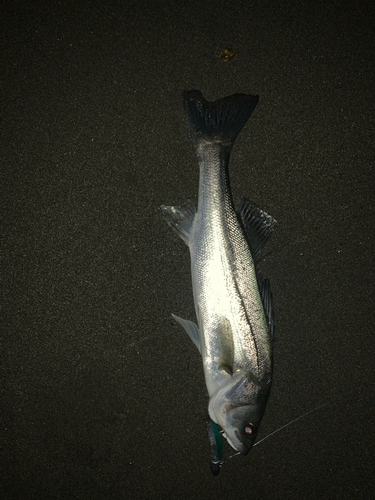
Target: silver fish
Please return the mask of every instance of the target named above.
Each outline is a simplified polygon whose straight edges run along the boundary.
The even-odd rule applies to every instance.
[[[206,383],[209,396],[208,412],[213,425],[221,427],[228,442],[234,449],[246,455],[254,444],[271,389],[272,373],[273,328],[273,304],[268,280],[262,279],[257,269],[257,261],[276,224],[273,218],[246,199],[242,199],[236,211],[233,204],[229,181],[228,168],[229,156],[236,138],[255,108],[259,98],[251,95],[237,94],[209,103],[198,90],[184,92],[184,106],[189,119],[200,167],[198,211],[190,201],[180,206],[161,206],[163,213],[168,223],[189,246],[194,299],[198,326],[192,322],[172,315],[184,328],[202,355]],[[213,430],[209,429],[211,448],[215,457],[218,447]],[[217,475],[219,460],[215,460],[215,470]]]

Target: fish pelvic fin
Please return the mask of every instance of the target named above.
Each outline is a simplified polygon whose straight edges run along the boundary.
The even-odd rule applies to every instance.
[[[197,326],[194,322],[187,320],[185,320],[173,314],[172,315],[172,316],[185,330],[199,351],[200,352],[201,352],[200,341],[200,334],[199,330]]]
[[[178,206],[169,206],[161,205],[161,209],[164,217],[169,225],[183,240],[189,246],[189,240],[193,223],[195,218],[196,210],[195,206],[193,202],[189,200],[182,205]]]
[[[183,92],[184,108],[188,116],[190,127],[193,133],[195,146],[197,146],[200,141],[204,140],[220,142],[232,147],[236,138],[254,110],[260,97],[246,94],[236,94],[211,102],[207,101],[203,96],[201,92],[196,90],[192,90]]]

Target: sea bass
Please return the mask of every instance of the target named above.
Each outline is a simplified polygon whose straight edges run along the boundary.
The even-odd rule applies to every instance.
[[[221,444],[217,426],[221,427],[228,442],[234,449],[246,455],[254,444],[271,389],[273,337],[273,303],[268,280],[261,278],[257,268],[257,261],[276,224],[273,218],[244,197],[235,211],[229,182],[228,165],[231,150],[236,138],[255,108],[259,98],[251,95],[237,94],[209,103],[198,90],[183,93],[184,107],[187,113],[200,166],[198,209],[190,201],[180,206],[161,206],[162,210],[168,223],[179,235],[189,247],[195,308],[198,325],[173,315],[186,331],[202,356],[206,384],[209,396],[208,412],[214,429],[209,429],[211,448],[214,456]],[[220,461],[218,457],[212,467],[213,474],[219,473]]]

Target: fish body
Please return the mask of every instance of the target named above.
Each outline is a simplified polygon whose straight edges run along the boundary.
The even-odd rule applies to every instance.
[[[274,219],[246,199],[242,199],[236,212],[234,207],[229,183],[228,166],[231,149],[237,136],[256,106],[259,97],[242,94],[238,94],[213,102],[206,101],[198,90],[184,93],[184,102],[193,134],[200,167],[198,210],[191,201],[179,206],[171,207],[161,206],[167,221],[178,233],[189,247],[195,308],[198,324],[173,316],[182,325],[201,353],[209,399],[208,412],[212,421],[224,430],[224,435],[232,447],[246,455],[254,443],[270,392],[272,379],[273,314],[272,299],[268,280],[261,280],[256,262],[276,223]]]

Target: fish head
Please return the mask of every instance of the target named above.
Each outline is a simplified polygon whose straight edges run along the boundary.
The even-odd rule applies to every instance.
[[[209,413],[212,420],[222,427],[224,431],[224,436],[232,447],[243,454],[247,455],[255,442],[260,424],[265,410],[270,390],[270,383],[266,385],[260,383],[258,379],[251,373],[238,370],[213,395],[210,400],[209,407]]]

